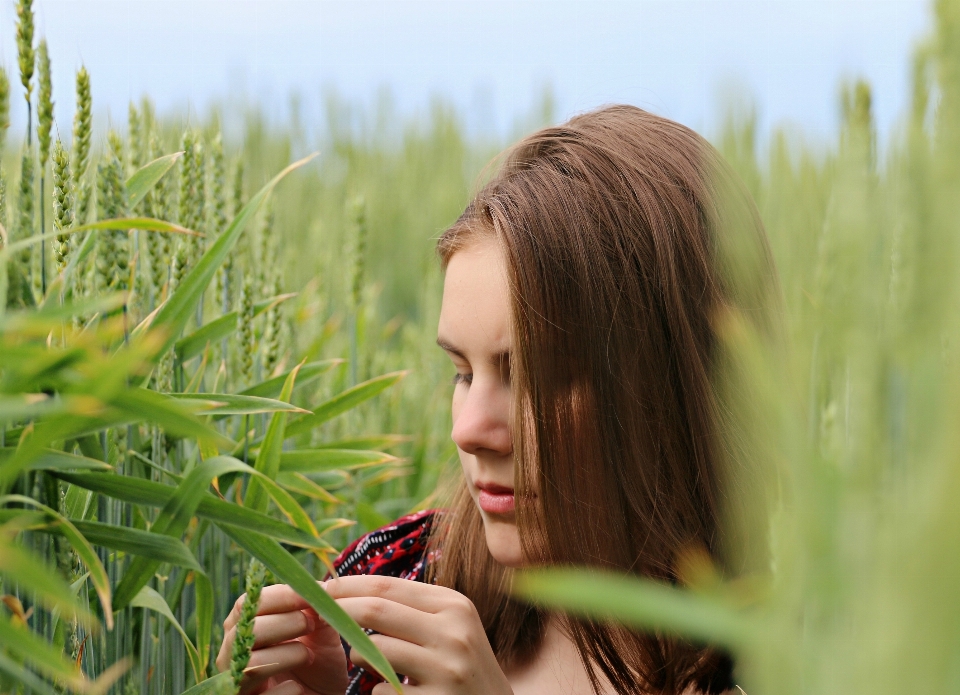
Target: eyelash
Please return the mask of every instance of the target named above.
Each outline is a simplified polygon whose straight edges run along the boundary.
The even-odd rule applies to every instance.
[[[454,375],[453,380],[453,384],[457,385],[461,383],[465,383],[469,385],[472,381],[472,374],[462,374],[458,372]]]

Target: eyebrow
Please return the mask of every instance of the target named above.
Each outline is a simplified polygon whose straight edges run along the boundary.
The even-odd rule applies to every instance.
[[[469,362],[465,354],[458,348],[438,337],[436,342],[438,346],[447,352],[458,357],[466,362]],[[511,358],[511,354],[508,350],[497,353],[491,357],[490,363],[499,368],[505,366],[509,367]]]
[[[467,361],[466,357],[462,351],[438,337],[436,341],[437,345],[445,351],[458,357],[459,357],[465,361]]]

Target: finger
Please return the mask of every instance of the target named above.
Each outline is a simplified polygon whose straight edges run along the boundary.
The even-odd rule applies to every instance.
[[[282,673],[263,680],[258,684],[250,688],[245,687],[241,689],[240,695],[284,695],[285,692],[290,693],[299,693],[299,695],[320,695],[322,694],[309,688],[289,673]],[[300,690],[293,690],[291,684]],[[279,691],[278,688],[284,688]]]
[[[454,597],[461,597],[458,593],[449,588],[394,577],[375,575],[354,575],[330,579],[322,583],[323,588],[335,599],[369,596],[374,596],[391,600],[428,613],[437,613],[444,609]]]
[[[216,664],[219,671],[222,672],[229,669],[232,650],[232,646],[235,640],[236,627],[231,627],[225,631],[220,650],[216,659]]]
[[[271,678],[262,680],[252,685],[250,683],[249,679],[245,679],[239,691],[238,695],[261,695],[274,685],[275,681]]]
[[[309,666],[313,660],[313,653],[297,640],[281,644],[253,651],[247,667],[244,671],[245,680],[249,679],[251,685],[260,683],[269,677],[295,669]]]
[[[287,613],[260,615],[254,620],[254,649],[258,649],[283,642],[312,633],[317,627],[317,620],[311,612],[297,610]]]
[[[258,615],[290,612],[309,608],[309,604],[303,599],[289,586],[277,584],[263,588],[257,611]],[[224,622],[224,629],[226,630],[236,625],[239,619],[241,611],[246,595],[242,594],[236,601],[231,611]]]
[[[238,695],[261,695],[268,690],[283,681],[289,680],[291,676],[288,674],[280,674],[280,676],[263,679],[252,685],[249,678],[244,678]]]
[[[431,628],[431,623],[437,619],[434,613],[428,613],[388,599],[370,596],[351,598],[343,598],[336,600],[340,607],[362,627],[374,630],[380,633],[422,646],[435,630]]]
[[[412,643],[384,635],[371,635],[371,639],[397,673],[402,673],[414,680],[419,682],[429,678],[436,669],[431,663],[429,650]],[[357,652],[351,648],[349,658],[354,664],[372,672],[376,672],[372,665]]]
[[[254,620],[254,649],[259,649],[313,633],[318,626],[318,618],[312,610],[259,616]],[[226,630],[216,661],[217,667],[221,672],[229,668],[232,651],[232,647],[236,637],[236,626]]]
[[[308,691],[303,685],[293,680],[286,680],[278,685],[270,688],[264,691],[262,695],[309,695],[313,691]]]
[[[393,687],[388,683],[378,683],[371,691],[371,695],[396,695],[396,692]],[[417,695],[424,692],[422,689],[413,685],[406,684],[402,685],[402,695]]]

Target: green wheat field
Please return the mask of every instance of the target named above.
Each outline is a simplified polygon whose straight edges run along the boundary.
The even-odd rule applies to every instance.
[[[506,144],[468,138],[455,111],[444,107],[397,127],[388,113],[360,112],[330,98],[327,129],[313,157],[293,128],[276,128],[250,109],[241,133],[221,135],[218,110],[191,121],[156,115],[148,99],[131,105],[126,126],[103,135],[92,119],[91,76],[81,67],[73,85],[51,85],[47,44],[35,31],[31,0],[17,2],[18,65],[0,75],[0,652],[0,693],[233,693],[251,646],[248,620],[241,622],[231,671],[218,675],[212,661],[222,638],[222,622],[236,597],[248,590],[248,615],[264,583],[290,583],[394,684],[397,678],[366,636],[317,585],[338,550],[358,535],[413,510],[443,503],[434,490],[458,468],[449,433],[450,370],[434,342],[442,279],[432,253],[433,239],[461,213],[490,158]],[[761,143],[750,115],[730,116],[715,141],[759,204],[781,276],[783,340],[772,345],[736,315],[717,319],[724,346],[730,411],[742,419],[752,475],[730,483],[752,512],[731,523],[730,534],[756,546],[756,572],[725,578],[694,553],[681,567],[682,589],[584,571],[538,571],[520,576],[514,590],[546,605],[727,646],[738,658],[737,680],[746,692],[796,694],[960,693],[960,0],[937,0],[934,31],[914,51],[912,97],[887,142],[877,142],[868,83],[838,84],[839,136],[829,145],[777,130]],[[74,89],[78,106],[72,123],[53,123],[53,100]],[[29,115],[26,133],[8,132],[12,108]]]

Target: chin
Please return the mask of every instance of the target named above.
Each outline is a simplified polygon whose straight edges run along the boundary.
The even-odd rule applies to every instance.
[[[486,540],[489,552],[496,562],[506,567],[517,568],[524,566],[523,556],[517,528],[515,523],[491,520],[484,513],[483,517]]]

